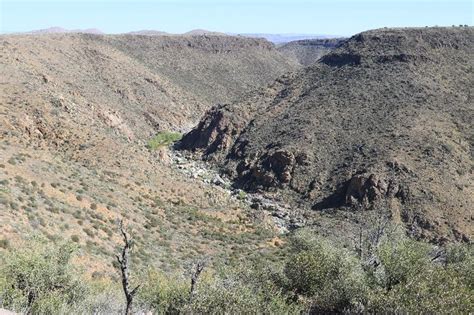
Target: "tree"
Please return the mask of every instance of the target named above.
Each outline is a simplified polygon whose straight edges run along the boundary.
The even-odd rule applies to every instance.
[[[134,289],[130,290],[130,280],[129,282],[130,272],[129,263],[130,253],[133,244],[132,240],[126,231],[123,224],[123,220],[121,220],[119,226],[120,232],[123,238],[124,245],[120,255],[116,255],[117,260],[120,266],[122,279],[122,285],[123,289],[126,299],[126,307],[125,314],[127,315],[131,314],[133,299],[135,295],[140,287],[140,285],[136,286]]]

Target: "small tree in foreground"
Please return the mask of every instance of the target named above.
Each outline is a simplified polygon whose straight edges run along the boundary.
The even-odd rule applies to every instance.
[[[133,244],[132,240],[126,231],[123,225],[123,220],[119,223],[119,227],[123,240],[124,244],[120,255],[116,255],[116,257],[120,267],[122,279],[122,285],[126,300],[126,307],[125,314],[127,315],[131,314],[133,300],[135,295],[140,287],[140,284],[133,289],[130,288],[130,280],[129,282],[130,272],[129,264],[130,252]]]

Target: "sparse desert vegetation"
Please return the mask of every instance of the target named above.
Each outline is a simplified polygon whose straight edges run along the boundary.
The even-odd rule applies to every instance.
[[[146,31],[111,36],[94,31],[0,35],[0,64],[2,71],[0,106],[0,308],[24,314],[467,314],[474,310],[473,193],[473,107],[471,87],[474,28],[465,26],[370,30],[347,38],[303,40],[278,47],[263,39],[197,30],[181,36]]]
[[[218,263],[209,269],[204,263],[198,278],[192,276],[197,262],[197,258],[186,267],[184,272],[167,272],[151,267],[141,269],[134,264],[129,265],[131,287],[138,288],[135,292],[132,307],[133,312],[177,313],[282,313],[288,314],[341,312],[352,313],[389,313],[394,311],[404,313],[462,313],[474,307],[472,275],[474,264],[472,245],[452,245],[445,247],[436,247],[407,238],[403,233],[394,238],[400,231],[395,227],[389,232],[383,234],[367,255],[362,256],[352,249],[347,249],[316,236],[313,231],[302,229],[290,237],[284,247],[285,255],[275,262],[266,255],[242,260],[237,263]],[[16,311],[47,314],[71,311],[75,313],[122,313],[125,308],[125,299],[121,294],[118,269],[114,278],[104,278],[98,273],[87,279],[73,261],[79,247],[63,241],[53,242],[43,238],[36,237],[2,257],[0,272],[0,300],[2,306]],[[140,249],[135,245],[129,255],[135,255]],[[115,264],[110,269],[119,267]]]

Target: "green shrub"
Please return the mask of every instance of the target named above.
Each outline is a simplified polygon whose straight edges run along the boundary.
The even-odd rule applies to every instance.
[[[398,313],[451,313],[456,314],[467,313],[474,308],[474,289],[472,272],[474,268],[472,246],[466,245],[458,245],[447,247],[445,262],[433,262],[430,255],[431,247],[423,243],[403,238],[385,242],[378,248],[378,256],[381,264],[371,272],[371,278],[375,278],[377,282],[370,295],[369,310],[376,313],[385,313],[389,312]]]
[[[146,277],[146,281],[142,286],[137,297],[137,304],[140,304],[146,308],[153,309],[157,314],[172,313],[178,313],[185,305],[188,300],[189,294],[189,287],[184,279],[176,276],[168,275],[167,276],[161,273],[154,271],[149,271]]]
[[[378,248],[376,254],[381,264],[380,272],[375,275],[379,284],[380,285],[388,290],[392,290],[392,287],[400,283],[406,283],[407,280],[429,268],[430,262],[429,255],[430,249],[429,245],[406,238],[401,240],[397,239],[383,242]]]
[[[0,248],[6,249],[9,248],[10,244],[8,239],[0,239]]]
[[[290,301],[289,296],[284,295],[283,290],[272,281],[269,271],[248,264],[237,267],[227,267],[204,271],[199,280],[192,301],[190,301],[190,277],[167,275],[154,271],[149,272],[138,296],[139,304],[142,309],[151,309],[155,313],[162,314],[166,313],[203,314],[299,314],[302,310],[302,306]]]
[[[460,277],[458,273],[452,268],[448,267],[437,266],[426,270],[424,270],[415,275],[408,281],[404,283],[400,283],[387,291],[378,291],[371,300],[370,308],[377,313],[389,313],[418,314],[422,313],[431,314],[460,314],[467,313],[474,308],[474,300],[473,289],[468,287],[464,278]]]
[[[293,255],[288,261],[285,267],[285,274],[288,279],[288,285],[289,289],[297,294],[306,298],[314,311],[321,312],[327,312],[352,310],[358,307],[363,301],[365,297],[365,291],[364,274],[359,262],[352,253],[343,249],[339,249],[328,242],[320,239],[307,239],[297,245],[304,250]]]
[[[180,140],[182,138],[182,134],[174,132],[164,131],[162,131],[158,133],[158,134],[148,141],[147,147],[151,150],[155,150],[160,147],[167,146],[175,142]]]
[[[303,306],[291,300],[289,295],[285,294],[283,288],[279,286],[277,281],[278,277],[273,270],[275,266],[266,268],[257,263],[243,262],[236,266],[229,266],[218,268],[216,272],[210,271],[204,275],[202,281],[198,283],[197,290],[191,304],[187,306],[186,313],[209,314],[299,314],[303,311]]]
[[[43,238],[31,238],[24,247],[16,248],[3,257],[0,269],[0,296],[3,306],[15,311],[39,314],[58,314],[60,310],[81,300],[86,292],[85,288],[79,280],[78,275],[70,263],[75,249],[71,244],[65,243],[55,246]]]

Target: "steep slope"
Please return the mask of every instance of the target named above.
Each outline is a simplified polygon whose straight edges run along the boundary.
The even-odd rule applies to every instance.
[[[139,250],[134,257],[142,264],[160,266],[165,270],[180,269],[187,260],[206,255],[231,259],[253,252],[272,248],[273,232],[257,225],[245,205],[222,188],[202,181],[193,178],[182,170],[188,167],[184,160],[177,166],[167,148],[149,149],[146,144],[160,130],[185,130],[214,102],[230,100],[246,88],[254,88],[294,67],[267,42],[259,40],[213,37],[107,36],[81,34],[0,36],[0,113],[0,238],[2,246],[14,247],[17,241],[34,233],[42,234],[51,239],[71,239],[81,247],[81,261],[89,272],[111,271],[110,265],[120,241],[116,233],[118,219],[124,218],[136,234]]]
[[[320,58],[341,44],[345,39],[343,38],[334,38],[330,39],[314,39],[300,40],[287,43],[277,48],[279,51],[290,59],[292,59],[304,66],[308,66],[316,62]]]
[[[201,152],[204,158],[215,163],[243,189],[265,193],[269,197],[291,200],[293,208],[314,209],[306,213],[334,211],[343,220],[354,213],[354,220],[364,220],[364,213],[356,209],[390,209],[392,219],[404,222],[413,235],[439,241],[449,238],[467,241],[472,238],[473,228],[474,181],[473,174],[474,105],[472,101],[474,37],[474,27],[454,28],[384,29],[365,32],[352,37],[341,46],[322,58],[319,62],[296,73],[282,77],[269,87],[252,94],[245,100],[232,104],[219,106],[208,112],[196,128],[183,138],[181,148]]]
[[[231,100],[247,89],[253,89],[272,80],[289,70],[294,69],[294,65],[274,49],[273,45],[263,40],[246,39],[227,36],[139,36],[129,35],[105,36],[86,34],[51,34],[38,36],[2,36],[1,55],[3,80],[7,89],[11,91],[25,87],[25,99],[41,99],[45,102],[52,102],[54,98],[62,97],[67,102],[75,103],[81,108],[100,105],[101,110],[115,110],[132,130],[136,127],[138,133],[154,132],[158,129],[186,129],[193,125],[205,110],[217,102],[225,102]],[[13,95],[6,90],[3,96],[9,98]]]

